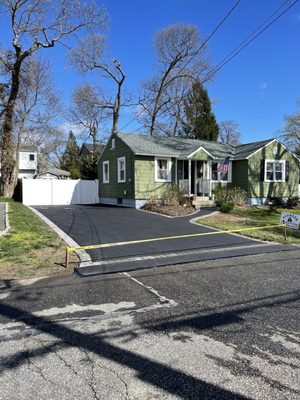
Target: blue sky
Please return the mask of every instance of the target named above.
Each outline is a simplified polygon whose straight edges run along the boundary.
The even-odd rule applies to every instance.
[[[243,143],[273,137],[284,125],[284,115],[293,113],[296,109],[296,99],[300,97],[300,48],[300,1],[250,45],[220,70],[207,87],[216,117],[218,121],[230,119],[237,121],[240,125]],[[234,0],[108,0],[99,2],[105,5],[111,17],[107,34],[113,57],[120,61],[126,74],[126,91],[137,93],[142,80],[151,76],[155,67],[155,56],[152,43],[154,33],[166,26],[175,23],[186,23],[196,25],[204,37],[208,35],[234,4]],[[226,22],[208,43],[208,53],[212,62],[216,64],[220,61],[254,30],[282,4],[283,0],[241,0],[240,4]],[[51,58],[56,85],[67,105],[75,86],[85,78],[76,74],[67,65],[63,49],[55,48],[44,53]],[[120,128],[133,117],[128,110],[122,113]],[[139,127],[135,121],[125,129],[129,132],[134,131]],[[5,32],[0,28],[1,37]]]

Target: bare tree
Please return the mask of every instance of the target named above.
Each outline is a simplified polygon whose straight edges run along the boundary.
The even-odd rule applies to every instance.
[[[115,59],[111,61],[111,57],[107,52],[105,36],[94,34],[87,37],[84,41],[80,41],[76,49],[71,54],[70,58],[72,63],[80,73],[84,73],[95,70],[99,71],[103,77],[111,79],[116,84],[116,90],[113,101],[106,101],[104,100],[98,104],[98,108],[111,110],[113,119],[112,128],[112,132],[116,133],[118,131],[118,127],[121,105],[122,87],[126,77],[119,61]]]
[[[144,125],[149,129],[150,136],[160,132],[159,126],[160,124],[159,119],[163,119],[169,115],[170,105],[172,103],[178,107],[179,102],[174,100],[172,90],[176,81],[180,79],[182,92],[185,93],[187,88],[191,87],[194,80],[200,79],[209,68],[209,64],[205,56],[206,51],[205,46],[200,46],[201,38],[198,30],[195,26],[182,24],[175,24],[163,29],[156,34],[154,40],[154,46],[157,54],[159,67],[156,75],[143,83],[143,97],[140,101],[140,105],[143,110],[142,116]],[[178,100],[181,96],[175,98]]]
[[[298,154],[300,154],[300,100],[299,98],[297,102],[298,106],[298,110],[292,114],[290,115],[286,115],[285,118],[285,124],[284,128],[281,133],[281,137],[282,137],[284,141],[290,149]]]
[[[0,7],[10,24],[11,32],[11,48],[0,53],[0,63],[9,73],[9,79],[6,83],[10,86],[6,98],[2,102],[4,106],[2,114],[1,151],[1,184],[4,197],[11,197],[15,188],[17,174],[16,161],[16,148],[13,140],[14,124],[14,115],[18,98],[22,76],[22,68],[25,61],[41,48],[46,49],[54,47],[58,43],[63,44],[66,39],[82,30],[97,27],[103,27],[106,21],[106,13],[102,7],[98,8],[92,3],[87,4],[77,0],[58,0],[51,2],[44,0],[0,0]]]
[[[83,127],[84,129],[91,138],[94,146],[94,152],[96,149],[96,145],[99,141],[99,128],[100,124],[109,117],[106,107],[107,104],[111,104],[111,100],[104,97],[102,91],[87,83],[85,83],[75,89],[72,97],[73,105],[70,110],[70,119],[73,124]]]
[[[223,143],[237,145],[241,143],[241,134],[239,130],[239,125],[236,121],[232,120],[225,120],[218,123],[220,129],[219,136],[219,140]]]

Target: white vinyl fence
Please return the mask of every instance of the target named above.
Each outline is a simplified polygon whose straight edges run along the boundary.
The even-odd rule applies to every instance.
[[[80,204],[95,204],[99,202],[98,191],[98,180],[66,180],[48,179],[22,179],[22,194],[23,204],[28,205],[57,205]]]

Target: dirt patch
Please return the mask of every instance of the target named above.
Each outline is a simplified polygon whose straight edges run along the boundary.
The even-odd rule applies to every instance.
[[[225,222],[232,223],[246,222],[251,220],[250,218],[239,216],[228,214],[221,213],[210,217],[210,220],[215,221]]]
[[[154,212],[160,214],[171,216],[177,216],[188,215],[194,212],[195,210],[192,206],[174,205],[175,206],[167,205],[158,205],[146,204],[142,209],[146,211]]]

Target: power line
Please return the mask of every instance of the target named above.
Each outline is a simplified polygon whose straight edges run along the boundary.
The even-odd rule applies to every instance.
[[[178,74],[180,74],[187,66],[196,56],[204,47],[213,36],[220,28],[225,22],[236,8],[240,2],[242,0],[238,0],[230,9],[227,13],[213,30],[205,40],[200,46],[193,56],[189,59],[189,61],[185,63],[183,67],[179,70]],[[133,118],[121,128],[116,132],[118,133],[123,130],[138,118],[144,111],[145,110],[142,110]],[[152,100],[150,104],[155,102],[154,101],[156,100]]]
[[[275,18],[265,26],[265,24],[289,1],[287,1],[280,7],[269,17],[254,31],[244,40],[233,50],[221,61],[217,64],[214,68],[200,83],[203,84],[219,71],[220,69],[236,56],[251,43],[273,24],[283,15],[299,1],[296,0]],[[264,26],[264,28],[260,30],[259,29]],[[255,32],[260,31],[257,33]]]
[[[230,61],[253,42],[258,37],[267,29],[272,25],[282,16],[294,6],[299,0],[296,0],[290,4],[287,8],[274,18],[273,17],[290,1],[287,0],[278,8],[265,20],[249,35],[225,57],[214,67],[212,71],[207,74],[200,82],[201,85],[210,79],[222,68]],[[118,131],[119,132],[125,128],[137,119],[144,111],[144,109]],[[191,91],[189,90],[187,94]]]

